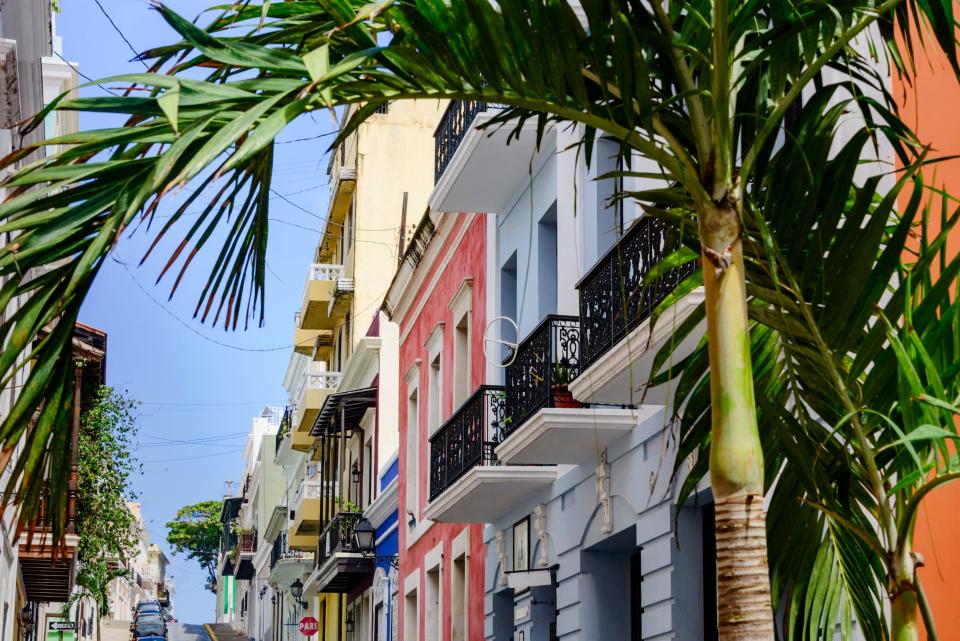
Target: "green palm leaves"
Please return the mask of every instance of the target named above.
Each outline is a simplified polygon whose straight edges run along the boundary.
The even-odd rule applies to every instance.
[[[857,527],[893,521],[901,486],[886,488],[888,475],[906,474],[890,463],[908,459],[925,479],[931,459],[896,456],[917,438],[887,446],[878,435],[893,422],[907,435],[921,410],[898,396],[905,365],[889,348],[899,339],[911,363],[920,362],[925,395],[950,404],[953,370],[937,369],[945,397],[926,371],[942,354],[929,343],[949,333],[946,297],[955,276],[954,263],[944,258],[936,284],[921,277],[942,249],[942,235],[930,235],[909,273],[901,262],[913,224],[922,220],[921,148],[901,121],[872,58],[884,45],[892,63],[909,74],[914,46],[905,19],[917,20],[958,71],[952,1],[684,1],[680,2],[521,0],[403,0],[363,6],[358,0],[300,0],[228,6],[202,29],[159,4],[158,11],[183,40],[147,53],[155,72],[111,79],[133,85],[124,95],[59,101],[49,108],[118,113],[129,119],[123,127],[79,133],[52,142],[64,150],[16,170],[4,183],[12,192],[0,211],[10,242],[0,250],[0,304],[19,298],[23,305],[0,325],[0,370],[9,376],[26,354],[35,364],[13,412],[0,427],[6,457],[23,435],[27,447],[6,490],[30,515],[42,473],[65,462],[62,435],[70,400],[69,329],[100,265],[125,230],[145,229],[159,238],[179,234],[162,273],[174,290],[219,226],[229,230],[195,309],[199,318],[234,327],[263,315],[263,278],[273,137],[290,121],[308,111],[356,104],[342,138],[387,100],[425,98],[484,100],[509,105],[497,123],[574,121],[582,124],[588,157],[597,134],[617,139],[630,162],[640,157],[656,165],[627,166],[631,173],[661,186],[631,195],[655,215],[679,227],[694,216],[700,233],[687,244],[704,258],[710,343],[676,366],[683,429],[682,454],[723,443],[712,472],[716,488],[756,497],[761,477],[774,489],[770,524],[774,598],[791,613],[789,634],[814,637],[836,619],[856,619],[872,639],[885,635],[879,604],[886,571]],[[875,177],[886,169],[857,170],[872,146],[891,147],[907,170],[897,181]],[[151,231],[151,218],[172,190],[196,188],[163,226]],[[720,624],[726,639],[745,638],[733,628],[737,615]],[[3,162],[7,167],[36,151],[28,147]],[[889,550],[900,540],[888,531],[880,546]],[[202,211],[189,226],[183,214],[194,205]],[[733,461],[746,462],[741,479],[733,478]],[[799,532],[818,533],[789,547]],[[676,330],[693,332],[696,317]]]

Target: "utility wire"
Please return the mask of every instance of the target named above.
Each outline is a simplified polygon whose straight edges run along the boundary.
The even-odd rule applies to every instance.
[[[134,54],[136,60],[140,61],[146,69],[149,69],[149,65],[141,59],[141,53],[134,48],[130,41],[116,23],[101,3],[100,0],[94,0],[100,10],[110,23],[114,29],[120,36]]]
[[[295,344],[266,348],[251,348],[234,345],[212,338],[200,332],[165,306],[150,293],[136,278],[130,270],[127,264],[115,257],[111,257],[114,261],[121,265],[131,279],[144,294],[166,313],[179,323],[196,335],[205,340],[212,343],[226,348],[244,352],[268,352],[281,351],[293,348]]]
[[[96,85],[108,93],[114,96],[118,96],[120,95],[96,81],[79,70],[79,68],[69,61],[64,58],[58,51],[54,51],[55,55],[68,65],[82,78]]]

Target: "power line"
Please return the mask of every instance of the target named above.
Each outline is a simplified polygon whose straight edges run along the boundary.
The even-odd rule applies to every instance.
[[[130,270],[128,265],[114,256],[112,259],[116,262],[121,265],[131,279],[144,294],[166,313],[183,326],[201,338],[207,341],[225,348],[246,352],[270,352],[286,350],[296,346],[292,344],[277,347],[265,348],[250,348],[229,344],[210,337],[200,332],[165,306],[150,293],[136,278]]]
[[[91,83],[95,84],[108,93],[114,96],[118,96],[120,95],[106,87],[80,71],[78,67],[63,57],[58,51],[54,51],[55,55],[68,65],[81,77]]]
[[[149,69],[149,65],[141,59],[141,55],[133,46],[129,40],[100,2],[100,0],[94,0],[100,10],[123,40],[134,54],[136,60],[140,61],[146,69]]]
[[[230,454],[234,454],[243,450],[245,448],[237,448],[233,450],[189,457],[181,457],[162,459],[141,460],[139,462],[143,464],[172,462],[186,461],[209,458]]]
[[[313,136],[294,139],[282,141],[274,141],[274,144],[288,144],[301,142],[313,140],[334,135],[339,132],[333,131]]]

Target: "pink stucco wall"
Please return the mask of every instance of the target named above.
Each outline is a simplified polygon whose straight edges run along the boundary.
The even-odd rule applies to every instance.
[[[433,242],[444,242],[435,264],[418,264],[418,273],[425,270],[428,275],[405,317],[394,319],[400,327],[400,374],[402,379],[417,360],[421,361],[420,374],[419,435],[407,434],[408,391],[406,383],[401,379],[399,417],[400,439],[399,511],[400,517],[400,584],[399,631],[404,631],[403,587],[405,578],[423,566],[424,555],[443,543],[443,571],[441,577],[442,641],[449,641],[451,637],[451,583],[452,541],[469,527],[469,538],[467,630],[469,641],[480,641],[483,636],[484,549],[481,525],[435,524],[408,549],[406,519],[407,442],[409,438],[417,438],[419,443],[419,493],[421,507],[427,504],[429,476],[429,446],[427,438],[427,422],[428,356],[424,344],[439,323],[444,322],[442,364],[442,423],[453,413],[453,377],[446,374],[453,371],[454,320],[449,305],[465,279],[472,279],[472,306],[470,330],[470,379],[468,387],[471,391],[484,382],[483,334],[486,323],[485,311],[486,289],[485,277],[487,248],[485,215],[469,216],[461,215],[445,239],[435,237]],[[423,639],[425,625],[424,588],[425,572],[421,571],[418,592],[420,603],[419,635]],[[444,260],[448,260],[434,286],[430,287],[430,282]],[[464,226],[468,227],[462,239],[456,240]],[[423,520],[422,510],[417,515],[418,524]]]

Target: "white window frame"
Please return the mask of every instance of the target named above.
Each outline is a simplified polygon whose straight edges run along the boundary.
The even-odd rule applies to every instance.
[[[472,320],[472,278],[465,278],[461,284],[448,306],[452,314],[453,328],[453,370],[451,378],[454,409],[458,408],[469,396],[472,391],[472,347],[471,342]],[[466,332],[466,344],[462,354],[458,343],[461,324],[465,324]]]

